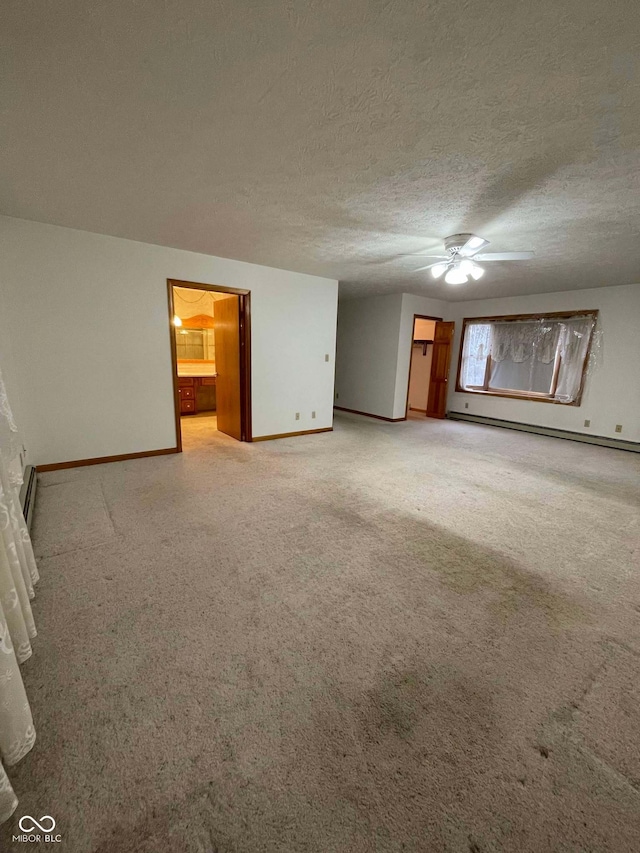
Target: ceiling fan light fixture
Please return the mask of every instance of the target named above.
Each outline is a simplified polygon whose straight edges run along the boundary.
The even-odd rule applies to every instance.
[[[452,267],[447,273],[445,277],[445,281],[450,284],[462,284],[467,283],[468,279],[467,275],[458,267]]]
[[[471,233],[465,232],[452,235],[444,239],[444,249],[447,255],[429,255],[424,252],[416,253],[411,253],[407,256],[424,258],[432,263],[420,267],[412,272],[419,272],[430,269],[433,278],[438,279],[444,276],[444,280],[450,284],[465,284],[471,278],[477,281],[485,274],[485,268],[477,265],[478,260],[481,263],[497,261],[518,261],[529,260],[535,256],[533,251],[486,253],[485,248],[489,245],[490,241]]]
[[[484,269],[469,259],[464,259],[460,261],[459,266],[460,271],[466,276],[471,276],[474,280],[478,280],[484,273]]]
[[[431,270],[432,275],[434,278],[438,278],[444,274],[448,267],[448,263],[440,263],[434,265]]]

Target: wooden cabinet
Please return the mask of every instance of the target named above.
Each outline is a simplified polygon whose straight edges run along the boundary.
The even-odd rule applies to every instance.
[[[180,400],[180,414],[196,414],[201,411],[216,411],[216,377],[211,376],[203,377],[194,376],[188,377],[178,377],[178,392]]]

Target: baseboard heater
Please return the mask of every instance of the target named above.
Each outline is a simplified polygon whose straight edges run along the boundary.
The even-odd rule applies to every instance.
[[[27,524],[27,527],[30,531],[32,522],[35,503],[37,479],[37,474],[34,466],[28,465],[24,471],[24,479],[19,495],[23,513]]]
[[[572,431],[546,427],[483,416],[451,411],[446,414],[449,419],[479,423],[485,425],[527,432],[557,438],[565,439],[634,452],[640,452],[640,443],[601,436],[589,435]]]

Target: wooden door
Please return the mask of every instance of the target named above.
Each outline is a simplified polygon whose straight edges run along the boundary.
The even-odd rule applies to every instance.
[[[445,418],[449,374],[451,359],[454,328],[455,323],[438,321],[435,325],[434,339],[429,390],[426,417]]]
[[[239,296],[229,295],[215,301],[214,306],[215,328],[215,355],[217,376],[216,387],[217,429],[238,440],[243,440],[242,429],[241,359],[240,328],[240,315]]]

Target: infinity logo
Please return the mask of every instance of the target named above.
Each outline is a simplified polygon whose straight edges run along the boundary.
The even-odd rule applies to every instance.
[[[19,819],[19,826],[22,831],[26,833],[30,833],[37,829],[44,833],[51,833],[54,829],[56,825],[56,821],[50,816],[46,815],[41,817],[39,822],[31,816],[26,815]],[[45,822],[50,822],[49,826],[44,825]]]

